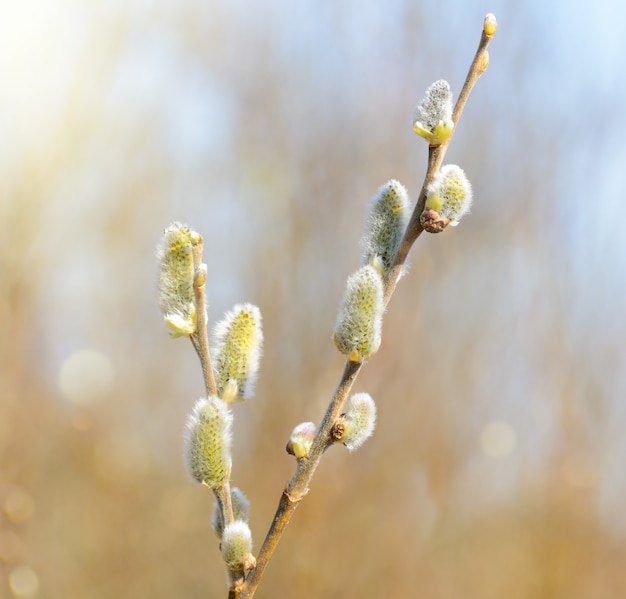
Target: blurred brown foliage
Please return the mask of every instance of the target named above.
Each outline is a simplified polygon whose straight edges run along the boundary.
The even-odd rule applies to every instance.
[[[264,315],[265,349],[256,398],[236,407],[234,481],[251,499],[251,529],[258,548],[294,463],[283,447],[294,424],[320,418],[344,364],[329,339],[346,277],[358,264],[358,241],[370,197],[389,177],[401,180],[416,199],[426,160],[426,145],[410,131],[411,110],[431,81],[444,76],[458,90],[477,44],[484,13],[464,9],[450,21],[400,0],[378,9],[374,4],[267,2],[256,7],[218,2],[155,3],[59,0],[4,8],[2,42],[9,50],[2,75],[5,140],[1,166],[0,307],[0,598],[225,597],[226,576],[210,524],[212,496],[188,482],[181,459],[181,433],[187,412],[202,392],[201,374],[190,343],[169,340],[154,301],[155,277],[154,249],[164,226],[177,219],[204,234],[211,322],[237,301],[256,302]],[[377,401],[380,422],[372,439],[353,456],[339,448],[329,451],[266,572],[257,597],[380,597],[580,599],[626,597],[626,527],[619,499],[624,490],[618,399],[623,386],[623,327],[598,326],[598,314],[611,309],[601,268],[589,286],[582,282],[554,225],[559,206],[546,209],[546,198],[558,196],[557,169],[546,168],[546,154],[564,166],[568,150],[549,128],[538,127],[528,96],[539,51],[511,25],[529,15],[511,6],[497,15],[501,25],[491,50],[492,64],[470,99],[447,159],[463,166],[475,186],[476,206],[459,228],[419,240],[386,316],[382,350],[363,371],[355,390],[369,392]],[[68,396],[60,376],[67,359],[83,348],[98,350],[115,374]]]

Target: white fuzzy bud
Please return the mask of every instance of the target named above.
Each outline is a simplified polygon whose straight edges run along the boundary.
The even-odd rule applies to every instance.
[[[287,452],[299,458],[307,456],[308,454],[316,434],[316,425],[312,422],[303,422],[294,427],[287,445]]]
[[[396,180],[391,180],[378,189],[378,194],[373,198],[361,243],[362,255],[362,265],[370,264],[381,270],[381,276],[385,276],[393,264],[401,244],[410,215],[408,194],[405,187]]]
[[[448,82],[444,80],[437,80],[429,87],[423,100],[416,108],[413,126],[416,133],[426,139],[430,145],[441,145],[451,136],[454,126],[452,119],[452,95]]]
[[[442,219],[448,219],[453,227],[457,225],[460,220],[470,209],[472,201],[472,189],[470,183],[462,169],[456,165],[450,164],[442,167],[427,188],[427,196],[425,204],[425,209],[435,210]]]
[[[353,451],[361,446],[372,434],[374,430],[376,421],[376,407],[374,402],[370,395],[366,393],[359,393],[351,396],[347,401],[345,407],[345,427],[341,441],[350,451]]]
[[[221,549],[223,558],[228,568],[232,570],[243,570],[246,563],[248,563],[252,548],[252,538],[250,528],[246,522],[236,520],[224,527],[221,544]]]

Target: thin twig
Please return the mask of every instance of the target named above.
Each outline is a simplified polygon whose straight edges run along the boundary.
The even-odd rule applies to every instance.
[[[233,522],[233,513],[230,488],[230,484],[227,480],[221,487],[214,489],[214,493],[219,506],[219,508],[223,517],[223,521],[224,527]]]
[[[190,338],[200,360],[207,396],[217,396],[217,388],[212,368],[207,328],[206,303],[205,293],[206,285],[206,265],[202,263],[203,240],[201,236],[192,247],[194,267],[195,271],[193,284],[196,309],[196,331]],[[232,501],[229,481],[226,481],[223,485],[213,490],[222,518],[224,528],[233,522],[233,516]],[[229,575],[233,588],[242,582],[243,574],[239,571],[229,571]]]
[[[426,173],[422,187],[394,265],[390,270],[385,285],[384,301],[387,305],[400,277],[405,261],[412,246],[423,230],[420,221],[420,216],[423,212],[426,200],[427,188],[435,175],[441,167],[449,144],[455,131],[443,144],[436,146],[429,146],[428,164]],[[480,42],[453,111],[452,119],[455,125],[455,129],[473,87],[487,67],[488,63],[488,56],[487,47],[493,36],[486,34],[483,29]]]
[[[233,514],[231,493],[229,481],[226,481],[223,485],[213,490],[215,496],[218,504],[218,508],[222,516],[222,530],[224,530],[228,524],[232,523],[234,519]],[[233,570],[229,570],[229,576],[231,583],[231,588],[235,588],[243,583],[243,574],[241,571]],[[211,488],[207,485],[203,485],[208,489]]]
[[[297,460],[296,471],[282,493],[275,515],[258,555],[256,565],[248,574],[243,585],[236,589],[230,588],[229,599],[249,599],[253,597],[266,567],[293,513],[308,490],[310,482],[325,450],[332,442],[330,436],[331,428],[339,416],[344,401],[348,395],[360,371],[362,363],[347,361],[338,386],[319,427],[308,456]],[[423,185],[394,265],[385,282],[384,302],[386,306],[394,291],[410,249],[423,230],[420,223],[420,217],[426,201],[426,189],[441,166],[451,137],[442,146],[429,146],[428,166]],[[453,121],[456,125],[474,85],[487,66],[488,62],[487,46],[492,37],[483,31],[480,43],[453,112]]]
[[[218,504],[218,508],[222,515],[223,529],[234,521],[230,484],[227,480],[223,485],[213,490],[215,496]],[[231,591],[235,592],[243,583],[243,571],[239,570],[229,570],[229,577],[231,584]]]
[[[263,544],[258,554],[256,566],[249,574],[238,598],[240,599],[252,597],[259,583],[266,566],[274,551],[291,516],[302,499],[308,491],[308,486],[325,450],[331,442],[330,437],[331,428],[339,415],[344,401],[348,395],[362,365],[361,363],[347,361],[340,382],[326,411],[307,457],[298,459],[295,473],[287,484],[281,496],[277,510]]]
[[[207,327],[206,304],[205,292],[206,284],[206,266],[202,262],[202,256],[203,242],[201,236],[197,243],[193,244],[193,258],[195,271],[194,278],[194,293],[196,308],[196,332],[190,337],[200,361],[207,395],[212,396],[218,395],[211,362]]]

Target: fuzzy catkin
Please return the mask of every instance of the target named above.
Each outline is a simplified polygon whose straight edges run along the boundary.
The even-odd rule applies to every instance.
[[[347,401],[345,407],[345,430],[341,442],[347,447],[349,451],[353,451],[361,446],[372,434],[374,430],[376,421],[376,407],[374,402],[370,395],[366,393],[359,393],[351,396]]]
[[[214,333],[213,352],[213,368],[219,397],[227,401],[242,400],[248,398],[253,395],[262,350],[263,336],[261,324],[261,314],[259,308],[251,304],[239,304],[226,314],[223,320],[216,325]]]
[[[334,335],[334,340],[339,351],[347,356],[350,361],[359,362],[365,361],[375,354],[381,344],[382,320],[384,310],[383,295],[383,285],[380,273],[372,266],[368,265],[361,268],[348,278],[345,296],[337,317]]]
[[[250,528],[246,522],[236,520],[224,527],[221,544],[221,549],[223,558],[229,569],[236,570],[242,569],[246,556],[252,552],[252,538]]]
[[[442,79],[434,82],[428,89],[422,102],[416,107],[413,126],[416,133],[424,138],[432,145],[440,145],[451,136],[454,126],[452,119],[452,94],[448,82]]]
[[[377,194],[372,201],[361,242],[362,258],[361,265],[381,263],[382,269],[381,275],[385,276],[393,264],[401,244],[409,218],[409,202],[407,190],[402,184],[395,180],[390,180],[384,185],[380,187]]]
[[[200,236],[181,223],[174,222],[165,229],[162,242],[157,251],[157,255],[159,263],[158,302],[166,324],[170,329],[172,336],[189,336],[195,332],[196,324],[196,310],[193,284],[194,270],[192,245]]]
[[[232,415],[224,401],[216,397],[199,398],[187,420],[185,439],[185,451],[186,463],[190,474],[196,481],[213,489],[219,488],[229,479],[231,471],[231,437]]]
[[[437,211],[441,217],[449,219],[452,225],[456,225],[460,220],[470,209],[472,202],[472,190],[471,185],[464,172],[459,166],[453,164],[443,165],[427,188],[427,196],[425,207]]]

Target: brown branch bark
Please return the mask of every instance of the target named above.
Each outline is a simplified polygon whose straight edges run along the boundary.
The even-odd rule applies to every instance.
[[[193,258],[195,271],[194,278],[194,295],[196,307],[196,331],[191,337],[191,341],[198,356],[200,361],[207,395],[212,396],[218,395],[211,362],[207,328],[206,305],[205,288],[206,290],[206,267],[202,262],[202,258],[203,242],[201,238],[193,247]]]

